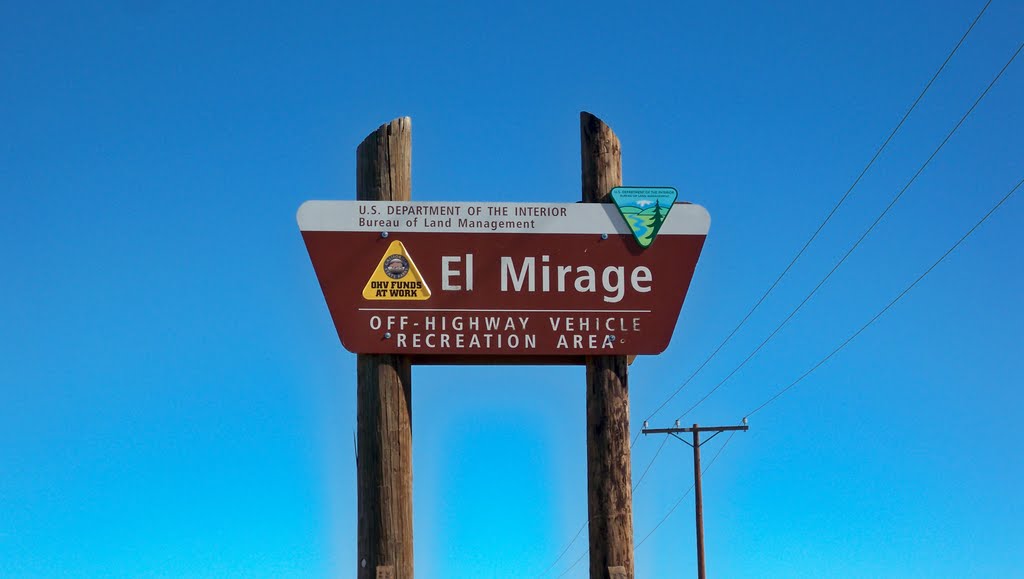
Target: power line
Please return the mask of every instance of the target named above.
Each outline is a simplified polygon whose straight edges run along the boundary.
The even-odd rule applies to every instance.
[[[582,559],[586,557],[590,550],[588,549],[582,553],[579,558],[575,560],[571,566],[566,569],[559,575],[556,577],[560,578],[564,576],[569,573],[572,569],[576,567]]]
[[[748,320],[791,269],[837,211],[885,149],[952,58],[990,5],[993,0],[989,0],[984,6],[925,86],[904,115],[850,186],[785,268],[727,336],[683,383],[644,420],[650,420],[674,398],[719,352]]]
[[[980,219],[932,264],[899,294],[865,324],[838,346],[798,378],[744,416],[750,417],[776,400],[808,376],[851,342],[905,296],[968,238],[1004,204],[1009,200],[1024,183],[1022,178]],[[634,547],[634,552],[667,520],[694,488],[692,484],[647,535]],[[706,473],[707,469],[714,463],[736,433],[731,431],[728,437],[701,473]]]
[[[773,402],[808,376],[830,359],[876,321],[901,299],[971,235],[1023,185],[1024,179],[1022,179],[972,227],[938,259],[872,318],[837,347],[798,378],[750,412],[746,416],[751,416]]]
[[[551,565],[542,572],[538,577],[541,577],[548,573],[562,558],[568,551],[575,542],[582,532],[589,524],[589,517],[583,524],[574,536],[572,540],[566,546],[560,554]],[[561,577],[564,573],[558,576]]]
[[[562,559],[579,537],[584,529],[589,525],[589,517],[579,529],[571,540],[560,553],[558,557],[542,572],[537,577],[542,577],[552,570],[558,562]],[[650,462],[645,469],[639,480],[633,484],[632,489],[634,490],[638,487],[657,458],[661,451],[660,447]],[[639,429],[630,444],[630,451],[643,433]]]
[[[706,566],[704,532],[701,457],[700,450],[702,446],[723,432],[747,431],[749,427],[745,417],[741,425],[719,426],[701,426],[696,423],[691,427],[681,427],[677,421],[675,427],[665,428],[644,429],[643,434],[669,434],[691,447],[693,453],[695,505],[696,544],[697,552],[697,571],[698,579],[706,579]],[[679,436],[680,433],[692,433],[692,443]],[[701,441],[701,434],[709,432],[714,434]]]
[[[738,324],[716,348],[711,354],[686,380],[679,388],[656,408],[648,417],[649,420],[668,404],[718,353],[732,338],[738,331],[748,320],[796,263],[810,245],[817,237],[864,176],[886,148],[895,135],[902,126],[958,50],[977,23],[990,5],[992,0],[989,0],[974,19],[940,66],[936,71],[898,123],[872,157],[864,168],[837,203],[830,211],[822,222],[793,258],[783,271],[752,307]],[[566,547],[554,562],[546,569],[542,575],[548,572],[565,554],[572,546],[589,523],[589,518],[580,528]],[[639,486],[657,458],[660,453],[665,441],[663,443],[645,469],[639,480],[633,485],[633,491]],[[587,550],[567,569],[558,577],[562,577],[578,564],[586,555],[590,551]],[[638,548],[664,521],[679,504],[678,502],[660,523],[637,545]],[[731,435],[704,469],[705,471],[717,458],[721,452],[731,439]],[[1007,64],[978,100],[984,96],[1010,63],[1008,62]],[[869,229],[873,228],[874,226],[895,202],[895,200],[890,205]],[[702,402],[724,382],[724,380],[703,398],[698,403]],[[630,448],[634,445],[640,433],[638,432],[631,443]],[[909,187],[910,183],[905,187],[897,197],[897,198]],[[841,260],[829,275],[835,271],[842,262]],[[955,127],[953,132],[957,129],[964,119],[961,119],[961,122]],[[1016,52],[1010,60],[1011,63],[1016,56]],[[695,405],[688,410],[684,415],[697,406]],[[811,293],[816,292],[821,283]],[[685,498],[685,494],[680,498],[680,502]],[[932,156],[933,157],[938,152],[938,148]],[[925,162],[926,167],[931,158]],[[746,363],[753,354],[740,366]],[[911,182],[916,179],[917,175],[915,175]],[[939,149],[945,144],[944,140]],[[854,247],[860,243],[860,239]],[[965,118],[971,111],[969,110]],[[1018,48],[1018,54],[1021,48]],[[918,173],[922,172],[924,167]],[[727,380],[732,374],[725,379]],[[738,367],[733,373],[739,369]],[[803,303],[798,308],[802,307]],[[970,109],[973,110],[974,106]],[[945,139],[948,140],[949,136]]]
[[[634,552],[665,522],[694,488],[693,484],[689,488],[678,500],[655,526],[634,548]],[[708,463],[702,470],[702,474],[706,473],[707,471],[714,463],[732,439],[736,432],[730,432],[729,436]]]
[[[630,449],[631,451],[633,447],[642,434],[642,431],[638,431],[634,437],[630,444]]]
[[[678,420],[698,406],[726,382],[756,354],[795,314],[817,291],[849,256],[912,184],[972,112],[998,80],[1024,47],[1023,42],[992,81],[911,179],[835,266],[811,292],[763,342],[736,368],[695,404],[680,416]],[[762,409],[800,382],[848,344],[890,308],[970,235],[1024,183],[1023,179],[973,227],[936,262],[871,320],[827,356],[792,383],[746,415],[748,417]],[[693,487],[685,493],[655,528],[655,531],[678,506]],[[649,537],[650,533],[635,547],[638,548]]]
[[[650,461],[640,477],[637,481],[633,486],[632,491],[636,491],[648,473],[664,447],[669,437],[665,437],[655,454]]]
[[[1024,48],[1024,43],[1021,43],[1013,54],[971,106],[904,186],[900,190],[871,224],[833,267],[786,317],[753,351],[723,379],[719,382],[707,393],[676,419],[681,419],[701,404],[742,368],[776,335],[817,292],[859,246],[924,171],[936,156],[971,114]]]
[[[634,546],[634,552],[665,522],[688,495],[694,490],[694,485],[691,485],[655,526],[641,541]],[[710,468],[722,453],[736,432],[730,432],[729,436],[719,448],[715,454],[702,469],[702,476]],[[589,553],[589,549],[581,554],[573,563],[573,564],[556,577],[560,578],[566,575],[580,563]]]
[[[968,238],[1004,204],[1011,198],[1024,183],[1022,178],[980,219],[919,276],[865,324],[838,346],[798,378],[754,409],[746,414],[744,418],[749,418],[776,400],[816,370],[851,342],[905,296]],[[685,492],[648,534],[634,547],[634,551],[640,547],[670,516],[694,488],[693,484],[689,489]],[[732,432],[702,472],[706,472],[715,461],[736,433]]]

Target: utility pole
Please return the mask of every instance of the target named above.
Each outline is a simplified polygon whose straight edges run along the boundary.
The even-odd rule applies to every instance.
[[[586,356],[586,414],[590,574],[591,579],[634,578],[631,470],[629,428],[628,362],[626,356]],[[584,112],[580,114],[582,195],[584,203],[609,203],[611,189],[622,185],[621,148],[619,140],[610,127],[594,115]]]
[[[669,434],[692,447],[693,451],[694,471],[694,483],[697,557],[698,579],[706,579],[704,542],[702,494],[700,455],[700,447],[722,432],[729,431],[745,431],[749,429],[745,417],[742,425],[728,426],[701,427],[696,423],[691,427],[680,427],[677,419],[675,428],[650,429],[644,422],[643,434]],[[679,433],[688,433],[692,433],[692,443],[679,436]],[[702,441],[700,439],[700,432],[715,432],[711,436]]]

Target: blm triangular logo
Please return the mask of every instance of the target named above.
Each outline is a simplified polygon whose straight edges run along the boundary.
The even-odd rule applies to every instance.
[[[367,300],[425,300],[430,298],[430,290],[405,247],[401,242],[396,240],[391,243],[364,288],[362,294],[363,298]]]
[[[669,187],[614,187],[611,192],[612,199],[619,210],[637,242],[643,249],[651,245],[667,217],[678,195],[676,189]]]

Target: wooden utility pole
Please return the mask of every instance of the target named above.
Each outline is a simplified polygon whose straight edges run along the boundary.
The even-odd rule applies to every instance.
[[[413,579],[413,572],[411,393],[411,362],[408,356],[367,354],[357,356],[357,378],[358,578]],[[357,149],[356,195],[358,200],[377,201],[409,201],[411,189],[411,118],[402,117],[383,125],[367,136]]]
[[[695,509],[697,553],[698,579],[705,579],[706,575],[704,544],[703,506],[701,481],[700,446],[700,432],[698,424],[694,423],[692,432],[693,440],[691,445],[693,449],[694,475]]]
[[[586,382],[588,493],[590,566],[590,579],[609,579],[614,571],[617,577],[634,578],[631,471],[627,358],[623,356],[588,356],[586,360]],[[587,202],[610,202],[610,189],[622,185],[621,152],[619,140],[608,126],[598,118],[586,112],[581,112],[581,135],[582,201]]]
[[[678,428],[679,421],[677,419],[675,428],[651,429],[645,427],[642,431],[645,434],[670,434],[693,448],[695,509],[697,554],[698,579],[705,579],[706,575],[704,540],[702,488],[700,449],[701,445],[720,433],[727,431],[747,431],[749,428],[744,417],[743,425],[731,426],[699,427],[696,423],[690,428]],[[686,432],[692,432],[692,443],[688,442],[677,435]],[[716,433],[701,442],[700,438],[700,432],[712,432]]]

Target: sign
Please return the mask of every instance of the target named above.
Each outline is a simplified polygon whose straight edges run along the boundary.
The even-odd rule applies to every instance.
[[[657,228],[658,243],[644,248],[614,204],[593,204],[348,201],[308,201],[298,209],[298,224],[343,346],[351,352],[410,355],[415,363],[583,363],[585,355],[659,354],[668,346],[711,221],[705,209],[693,204],[674,204]]]
[[[364,287],[362,294],[363,299],[368,300],[402,301],[409,300],[428,300],[431,294],[429,289],[401,241],[392,241]]]
[[[611,190],[610,196],[633,234],[638,244],[643,248],[649,247],[653,242],[677,198],[678,194],[674,188],[668,187],[616,187]]]

